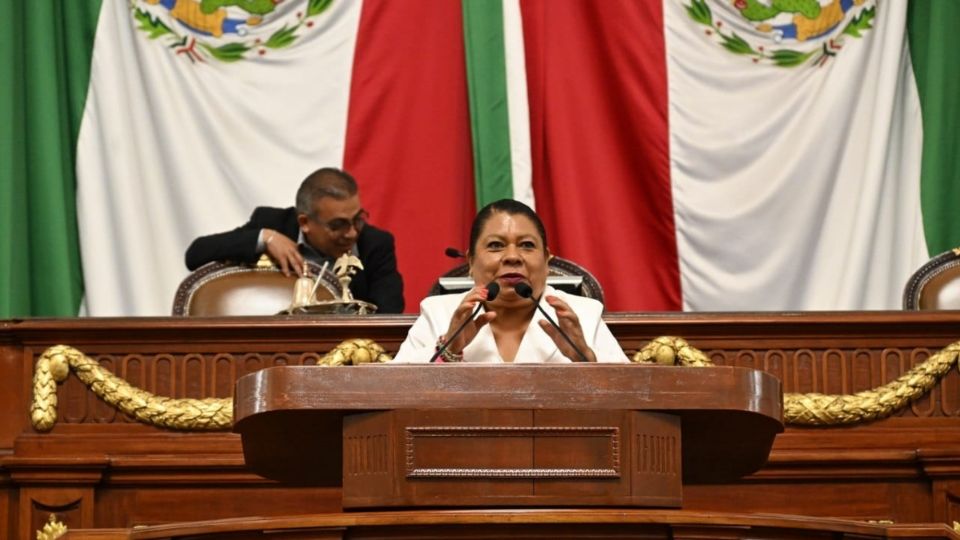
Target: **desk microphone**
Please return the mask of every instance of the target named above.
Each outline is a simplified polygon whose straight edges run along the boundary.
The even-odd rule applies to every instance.
[[[468,323],[472,321],[479,313],[483,306],[483,302],[479,302],[470,317],[463,322],[460,326],[456,328],[452,335],[437,349],[430,359],[428,363],[435,363],[438,357],[447,349],[449,345],[463,330]],[[495,280],[486,285],[487,295],[486,301],[492,301],[496,298],[500,291],[500,286]]]
[[[450,258],[464,258],[467,256],[462,252],[453,247],[449,247],[445,249],[445,255]]]
[[[541,306],[539,300],[533,298],[533,290],[531,286],[523,281],[514,285],[514,290],[520,297],[529,298],[533,300],[537,308],[552,326],[556,328],[569,345],[575,350],[578,355],[581,362],[589,362],[584,353],[576,346],[568,335]]]

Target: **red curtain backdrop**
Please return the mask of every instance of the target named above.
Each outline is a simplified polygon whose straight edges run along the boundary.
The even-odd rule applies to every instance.
[[[538,214],[543,217],[554,254],[582,263],[597,276],[605,290],[607,311],[680,310],[682,305],[670,180],[666,71],[661,3],[657,2],[574,0],[524,0],[522,6],[530,102],[533,178]]]
[[[365,0],[360,22],[350,99],[344,167],[359,180],[363,205],[371,212],[371,222],[389,229],[396,237],[399,267],[405,282],[406,312],[418,313],[420,301],[440,274],[459,263],[444,256],[446,246],[465,250],[470,224],[475,213],[469,116],[460,1],[419,0]]]

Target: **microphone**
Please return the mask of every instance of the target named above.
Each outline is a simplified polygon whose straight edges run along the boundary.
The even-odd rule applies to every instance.
[[[466,257],[464,253],[452,247],[447,247],[444,252],[447,257],[452,258],[464,258]]]
[[[584,353],[576,346],[568,335],[541,306],[539,300],[533,298],[533,289],[527,282],[519,282],[514,287],[515,292],[522,298],[529,298],[533,300],[537,308],[551,325],[558,330],[561,335],[565,340],[577,353],[581,362],[589,362]]]
[[[435,352],[430,358],[429,363],[435,363],[437,359],[448,347],[451,342],[461,333],[468,323],[472,321],[479,313],[484,304],[481,301],[476,307],[470,317],[458,326],[453,333]],[[495,280],[486,285],[487,293],[487,301],[492,301],[497,297],[500,291],[500,286]]]

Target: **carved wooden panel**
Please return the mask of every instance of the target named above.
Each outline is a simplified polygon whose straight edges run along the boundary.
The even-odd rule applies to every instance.
[[[708,350],[703,352],[717,365],[748,367],[770,372],[782,380],[784,392],[850,394],[874,388],[893,381],[937,351],[926,348],[838,349],[818,349],[804,348],[793,350],[771,349]],[[134,352],[90,355],[104,367],[139,388],[158,395],[179,398],[231,397],[234,382],[243,375],[266,367],[286,365],[315,365],[324,353],[300,350],[268,352],[171,353],[154,354]],[[76,377],[69,377],[59,388],[59,421],[66,424],[100,424],[132,422],[101,401]],[[960,372],[955,369],[949,372],[931,392],[895,415],[920,418],[960,417]]]
[[[953,340],[960,340],[960,326],[947,314],[904,313],[900,322],[889,314],[769,315],[758,321],[753,317],[722,314],[696,315],[697,325],[680,316],[659,319],[618,314],[609,317],[611,328],[629,355],[656,335],[678,335],[702,350],[715,364],[756,368],[772,373],[782,380],[784,392],[847,394],[867,390],[891,382]],[[171,320],[147,321],[116,332],[105,332],[86,322],[71,324],[67,333],[52,325],[47,335],[37,330],[48,344],[61,342],[76,346],[129,383],[158,395],[179,398],[229,397],[237,377],[269,366],[314,364],[341,339],[363,337],[375,339],[390,352],[396,352],[411,317],[386,317],[367,320],[362,325],[345,318],[343,325],[326,319],[316,330],[310,320],[291,320],[261,328],[255,318],[248,323],[252,329],[237,328],[228,338],[204,327],[220,321],[180,319],[173,326]],[[61,422],[69,424],[130,422],[92,396],[74,376],[60,387]],[[960,414],[960,372],[952,369],[933,391],[896,415],[914,418],[957,418]],[[31,367],[44,346],[39,343],[23,347],[23,363]],[[237,334],[250,338],[238,344]]]
[[[451,426],[416,426],[406,428],[406,477],[411,478],[615,478],[620,476],[619,443],[620,434],[618,427],[577,427]],[[538,439],[547,444],[546,438],[554,439],[548,443],[568,448],[573,445],[591,448],[582,452],[564,454],[559,457],[590,456],[595,462],[554,462],[549,467],[538,466],[535,454]],[[484,467],[484,460],[491,455],[514,453],[516,444],[527,446],[531,449],[520,454],[522,466],[512,467]],[[461,452],[444,452],[437,461],[437,452],[431,449],[435,444],[448,450],[460,448]],[[470,458],[462,464],[457,458]],[[484,448],[485,452],[476,452],[478,446]],[[532,456],[532,462],[525,461]]]
[[[779,348],[766,349],[712,350],[703,352],[717,365],[748,367],[769,372],[782,380],[784,393],[803,393],[850,394],[871,389],[893,381],[938,351],[923,347],[908,348],[833,348],[825,349],[801,348],[794,350]],[[960,413],[960,373],[955,369],[949,372],[932,392],[913,403],[911,407],[900,412],[898,416],[927,418],[938,417],[957,417]]]
[[[385,432],[376,434],[366,434],[354,436],[347,436],[343,437],[344,469],[344,475],[349,476],[382,475],[389,473],[390,451],[388,442],[389,436]]]
[[[960,480],[954,480],[952,481],[938,482],[935,491],[939,493],[941,497],[942,505],[936,512],[938,520],[948,523],[960,522]]]
[[[57,521],[64,524],[69,528],[88,528],[94,525],[93,488],[50,486],[52,487],[21,487],[19,504],[20,508],[19,517],[20,529],[18,537],[25,538],[34,537],[34,532],[42,529],[52,514],[56,516]]]
[[[0,471],[0,537],[7,538],[15,538],[16,533],[15,530],[16,520],[13,519],[15,496],[15,492],[13,486],[5,476]]]
[[[228,398],[232,396],[234,382],[241,376],[267,367],[293,365],[316,365],[323,353],[309,351],[281,351],[275,352],[165,353],[158,354],[142,353],[87,354],[102,366],[139,389],[161,396],[176,398]],[[69,377],[59,388],[59,422],[66,424],[101,424],[135,422],[99,399],[77,377]]]

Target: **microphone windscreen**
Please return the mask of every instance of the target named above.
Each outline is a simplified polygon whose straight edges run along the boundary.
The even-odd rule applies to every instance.
[[[528,283],[524,282],[519,282],[514,287],[515,292],[521,297],[526,298],[531,298],[533,294],[533,289]]]
[[[466,254],[452,247],[445,248],[445,255],[450,258],[464,258]]]
[[[500,285],[495,281],[489,283],[486,287],[488,292],[487,296],[486,301],[491,301],[495,300],[498,295],[500,291]]]

